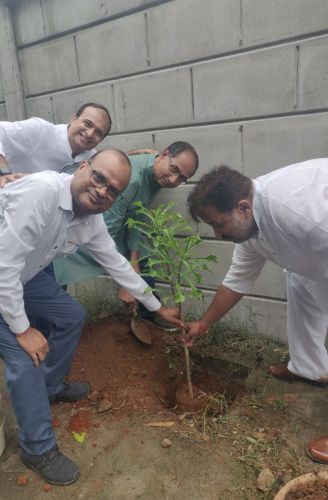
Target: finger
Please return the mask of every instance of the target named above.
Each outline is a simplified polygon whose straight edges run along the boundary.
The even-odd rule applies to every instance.
[[[46,358],[47,352],[45,350],[41,350],[36,353],[36,354],[38,358],[40,364],[43,360],[44,362],[45,356]]]
[[[46,355],[49,351],[49,346],[48,341],[45,340],[45,341],[38,352],[42,352],[42,353],[45,357]]]
[[[35,353],[36,354],[32,354],[31,356],[34,366],[38,368],[40,365],[39,359],[37,354]]]
[[[180,328],[184,329],[184,323],[180,320],[176,319],[178,318],[172,317],[168,316],[170,317],[165,318],[169,321]]]

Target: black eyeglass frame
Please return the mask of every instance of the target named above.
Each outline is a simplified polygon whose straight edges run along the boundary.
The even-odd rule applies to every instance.
[[[100,189],[106,187],[106,193],[108,198],[113,201],[117,201],[119,199],[123,198],[122,194],[116,190],[113,186],[105,182],[105,177],[103,183],[100,179],[103,177],[101,173],[94,169],[90,160],[86,160],[92,171],[90,176],[89,179],[93,186],[96,188]],[[98,175],[98,179],[97,178]]]

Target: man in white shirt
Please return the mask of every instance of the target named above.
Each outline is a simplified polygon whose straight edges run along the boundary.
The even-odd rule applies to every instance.
[[[31,118],[26,120],[15,122],[0,121],[0,174],[13,173],[32,173],[47,170],[59,171],[66,165],[89,158],[96,152],[94,148],[100,143],[109,132],[111,127],[111,118],[108,109],[100,104],[90,102],[82,105],[72,117],[68,124],[53,124],[41,118]]]
[[[225,315],[244,295],[249,293],[266,260],[274,262],[288,271],[288,313],[287,328],[290,356],[289,364],[276,363],[269,368],[273,376],[291,381],[301,380],[323,387],[328,380],[328,355],[324,344],[328,323],[328,158],[312,160],[288,166],[258,178],[253,181],[240,173],[223,166],[203,176],[190,195],[188,201],[191,214],[195,220],[201,219],[212,227],[217,238],[237,243],[229,271],[207,311],[200,320],[189,324],[188,345],[192,345],[195,338],[206,333],[210,326]],[[328,463],[328,437],[324,443],[309,443],[308,453],[317,460],[319,455],[323,462]]]
[[[7,184],[0,192],[0,355],[4,360],[6,368],[5,372],[8,391],[20,430],[19,434],[23,462],[52,484],[70,484],[80,476],[77,466],[60,452],[55,442],[49,401],[75,401],[85,396],[90,390],[86,382],[63,383],[63,379],[67,376],[82,327],[85,314],[81,305],[59,287],[53,278],[42,270],[58,255],[64,255],[75,251],[79,245],[85,246],[96,261],[118,282],[150,310],[156,311],[167,320],[181,326],[176,310],[163,307],[151,293],[146,293],[147,285],[118,251],[108,233],[101,213],[108,209],[117,197],[127,186],[131,173],[129,161],[125,154],[117,150],[105,150],[80,163],[80,167],[73,176],[46,171],[26,176],[15,182]],[[31,327],[28,318],[31,315],[51,323],[51,330],[47,340],[40,331]]]

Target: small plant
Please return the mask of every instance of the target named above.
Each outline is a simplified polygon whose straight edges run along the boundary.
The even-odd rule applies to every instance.
[[[188,296],[199,300],[203,295],[203,291],[196,287],[202,284],[201,271],[210,271],[208,264],[218,261],[214,255],[203,257],[194,257],[194,250],[202,241],[199,235],[194,233],[190,234],[192,230],[187,221],[178,213],[172,210],[176,203],[171,202],[167,206],[161,205],[154,209],[148,209],[140,202],[136,202],[137,214],[142,216],[142,220],[127,219],[128,228],[137,228],[144,235],[143,244],[147,252],[147,267],[143,273],[143,275],[152,277],[169,285],[169,297],[163,297],[164,303],[170,297],[179,310],[179,318],[183,321],[182,306]],[[184,344],[184,348],[189,395],[193,398],[193,391],[191,379],[190,360],[188,347]]]

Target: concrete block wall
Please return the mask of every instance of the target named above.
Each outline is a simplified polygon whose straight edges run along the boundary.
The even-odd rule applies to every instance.
[[[141,146],[161,149],[175,140],[188,140],[195,146],[200,156],[200,170],[190,184],[169,192],[162,191],[154,203],[175,199],[181,212],[187,215],[185,201],[192,184],[213,166],[223,162],[253,177],[288,164],[311,158],[328,156],[328,71],[326,62],[328,53],[328,1],[321,0],[148,0],[15,0],[12,9],[19,60],[28,116],[40,116],[55,122],[65,122],[79,105],[92,99],[108,106],[114,119],[112,131],[102,144],[126,150]],[[272,264],[267,264],[250,297],[244,299],[232,312],[239,318],[257,325],[259,332],[285,338],[286,300],[286,284],[285,273]],[[219,264],[210,276],[204,276],[206,300],[210,299],[229,266],[233,245],[215,242],[210,229],[201,223],[197,228],[204,240],[200,253],[217,253]],[[6,113],[0,82],[0,119],[5,119]]]

